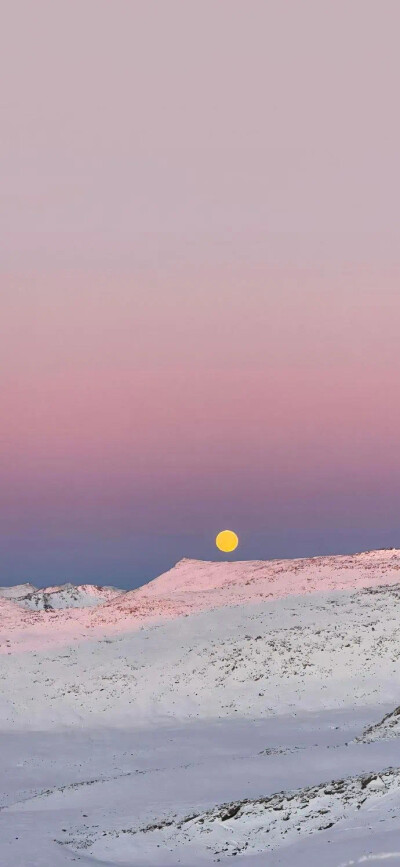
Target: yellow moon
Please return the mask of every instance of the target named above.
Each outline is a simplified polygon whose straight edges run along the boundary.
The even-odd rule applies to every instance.
[[[237,548],[239,540],[235,532],[228,530],[224,530],[219,532],[216,538],[216,546],[222,551],[227,553],[231,552]]]

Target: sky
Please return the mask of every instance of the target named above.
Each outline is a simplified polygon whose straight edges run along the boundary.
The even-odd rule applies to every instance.
[[[2,6],[0,61],[2,133],[0,143],[0,584],[109,583],[136,587],[186,557],[221,559],[213,541],[219,529],[235,529],[241,542],[231,558],[254,559],[346,552],[400,545],[400,337],[400,123],[398,109],[400,7],[397,0],[287,0],[58,0],[5,0]]]

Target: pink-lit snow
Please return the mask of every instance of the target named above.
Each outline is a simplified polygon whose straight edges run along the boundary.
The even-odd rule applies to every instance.
[[[72,609],[66,598],[59,610],[23,612],[19,605],[6,600],[0,596],[1,615],[0,652],[38,648],[105,634],[130,631],[148,624],[212,609],[281,598],[291,595],[302,595],[333,590],[350,590],[400,582],[400,550],[390,549],[345,556],[331,556],[292,560],[213,562],[184,559],[169,571],[139,588],[125,593],[120,593],[114,588],[101,589],[85,585],[75,588],[76,600]],[[33,593],[58,595],[64,589],[55,587]],[[83,608],[78,607],[80,597]]]

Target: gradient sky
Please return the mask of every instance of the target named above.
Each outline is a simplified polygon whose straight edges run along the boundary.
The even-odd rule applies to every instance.
[[[218,559],[213,537],[225,526],[240,534],[239,559],[296,556],[400,545],[400,125],[398,107],[400,6],[392,0],[239,0],[6,0],[2,7],[1,81],[0,514],[0,585],[30,580],[41,585],[66,581],[138,585],[185,556]]]

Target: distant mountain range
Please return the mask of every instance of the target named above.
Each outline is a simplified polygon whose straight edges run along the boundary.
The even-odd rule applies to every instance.
[[[13,602],[25,609],[34,610],[49,610],[73,608],[84,608],[100,605],[126,592],[113,587],[90,585],[76,585],[69,583],[57,586],[40,589],[28,583],[10,587],[0,587],[0,596]]]

